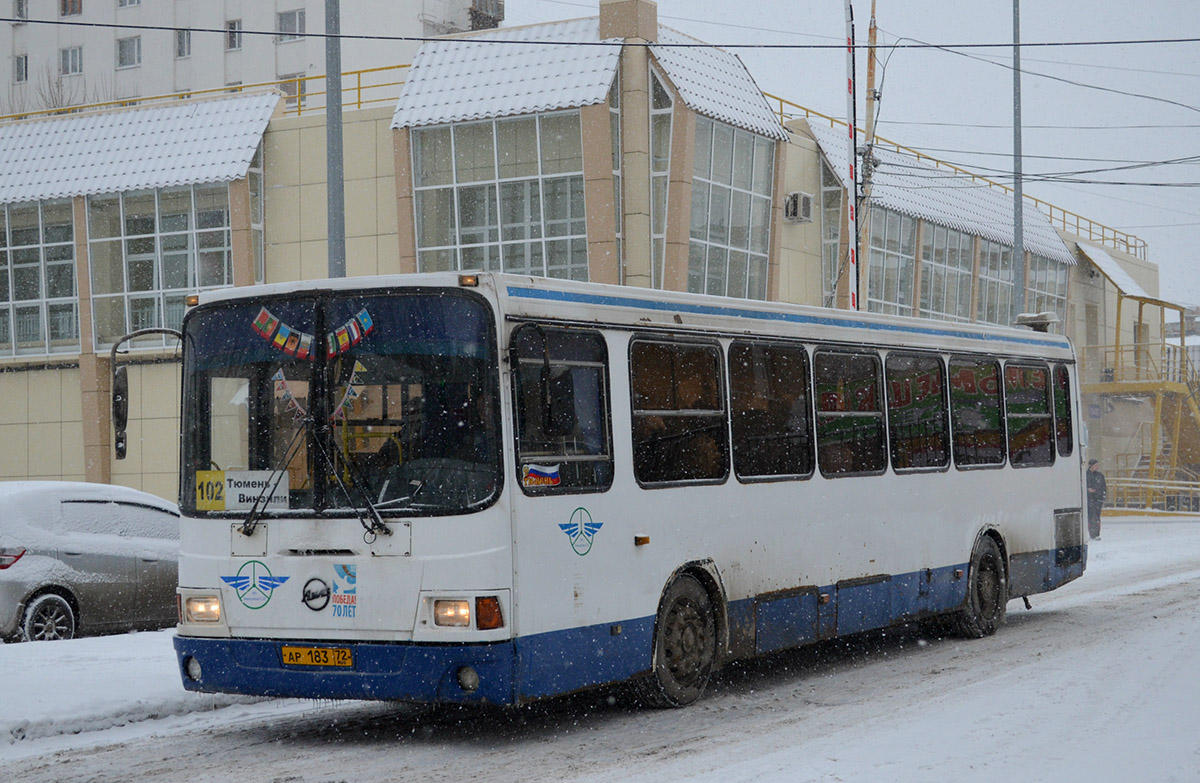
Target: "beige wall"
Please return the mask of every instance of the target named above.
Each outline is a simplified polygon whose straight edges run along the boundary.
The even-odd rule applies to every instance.
[[[46,480],[85,480],[85,474],[79,368],[74,365],[58,368],[27,369],[21,368],[6,368],[0,375],[0,478],[11,480],[31,479]]]
[[[125,460],[113,460],[111,483],[139,489],[173,500],[178,498],[178,483],[180,428],[179,423],[181,371],[178,361],[167,361],[160,363],[132,363],[128,365],[129,391],[129,424],[127,430],[127,455]]]
[[[776,150],[781,153],[782,186],[776,195],[772,229],[777,237],[779,275],[778,300],[786,302],[819,306],[823,304],[822,297],[820,186],[820,153],[816,142],[804,132],[803,124],[792,123],[793,132],[786,143],[778,145]],[[808,223],[791,223],[782,219],[782,203],[787,194],[796,191],[812,194],[814,201],[814,220]]]
[[[325,115],[272,119],[264,136],[265,190],[265,254],[266,282],[280,282],[328,277]],[[400,272],[392,130],[390,126],[392,107],[345,112],[343,134],[345,185],[346,272],[349,277]]]

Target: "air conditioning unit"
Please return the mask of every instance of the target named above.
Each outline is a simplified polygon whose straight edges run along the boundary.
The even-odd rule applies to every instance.
[[[800,192],[792,192],[787,195],[784,202],[784,219],[789,222],[798,223],[808,223],[813,221],[814,198],[812,194]]]

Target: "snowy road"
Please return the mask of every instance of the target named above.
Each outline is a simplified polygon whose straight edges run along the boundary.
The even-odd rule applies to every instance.
[[[0,766],[6,779],[23,781],[298,781],[630,781],[925,781],[950,778],[975,781],[1200,781],[1200,521],[1106,521],[1104,537],[1091,548],[1086,576],[1056,593],[1034,597],[1032,612],[1012,601],[1008,624],[994,637],[977,641],[923,639],[914,629],[825,644],[726,668],[700,704],[681,711],[640,710],[622,692],[591,694],[512,711],[429,710],[385,704],[318,704],[292,700],[239,704],[183,693],[172,679],[169,632],[29,645],[0,645]]]

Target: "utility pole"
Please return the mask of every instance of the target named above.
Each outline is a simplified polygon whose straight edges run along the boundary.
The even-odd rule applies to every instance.
[[[847,212],[848,250],[847,277],[849,288],[849,309],[858,311],[858,249],[859,243],[856,214],[858,193],[856,135],[855,64],[854,29],[852,4],[851,0],[845,0],[847,53],[846,58],[848,92],[847,97],[848,153],[849,178],[847,182]]]
[[[867,70],[866,105],[867,116],[865,138],[865,147],[861,169],[863,181],[861,208],[868,208],[871,192],[875,160],[873,153],[877,107],[877,102],[881,97],[875,86],[876,82],[875,78],[877,61],[876,54],[877,29],[876,20],[876,0],[872,0],[869,28]]]
[[[330,278],[346,277],[344,200],[344,165],[343,156],[340,34],[340,0],[325,0],[326,32],[325,44],[327,117],[326,121],[327,143],[327,238],[328,274]]]
[[[1023,238],[1023,197],[1021,92],[1020,42],[1020,19],[1019,0],[1013,0],[1013,118],[1014,204],[1014,246],[1013,250],[1014,282],[1012,302],[1011,321],[1015,323],[1017,315],[1025,312],[1026,273],[1025,254]]]

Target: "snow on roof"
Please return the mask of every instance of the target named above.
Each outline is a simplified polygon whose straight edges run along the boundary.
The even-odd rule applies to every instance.
[[[464,36],[425,42],[414,59],[393,116],[392,128],[420,126],[524,114],[597,104],[606,99],[617,69],[621,41],[613,38],[611,46],[571,45],[580,41],[598,41],[598,18],[587,18],[540,25],[487,31],[485,41]],[[558,45],[530,41],[561,41]],[[510,41],[514,44],[498,44],[494,41]]]
[[[591,105],[605,101],[618,68],[622,39],[607,39],[611,46],[576,45],[581,42],[600,42],[598,17],[590,18],[490,31],[482,36],[445,38],[425,43],[414,60],[393,116],[392,128],[410,127],[511,116]],[[714,47],[650,46],[652,52],[688,107],[704,115],[778,140],[787,135],[742,62],[734,55]],[[663,44],[700,44],[697,40],[660,25],[659,38]]]
[[[1147,299],[1157,299],[1146,292],[1119,264],[1108,252],[1095,246],[1084,243],[1078,243],[1079,248],[1088,258],[1118,289],[1123,295]]]
[[[1010,193],[946,169],[938,168],[914,157],[883,146],[877,146],[874,153],[880,162],[874,173],[871,200],[872,204],[998,242],[1011,247],[1015,244],[1013,221],[1013,197]],[[1022,214],[1025,250],[1073,266],[1077,262],[1045,215],[1036,209],[1025,209]],[[848,143],[843,127],[831,128],[819,122],[810,122],[810,129],[844,188],[847,165]]]
[[[671,46],[651,45],[651,51],[689,108],[705,116],[775,139],[787,139],[787,134],[744,64],[736,55],[715,47]],[[659,26],[659,40],[660,44],[701,44],[698,40],[667,27]]]
[[[279,98],[278,93],[270,92],[120,110],[0,124],[0,203],[7,203],[235,180],[244,177]]]

